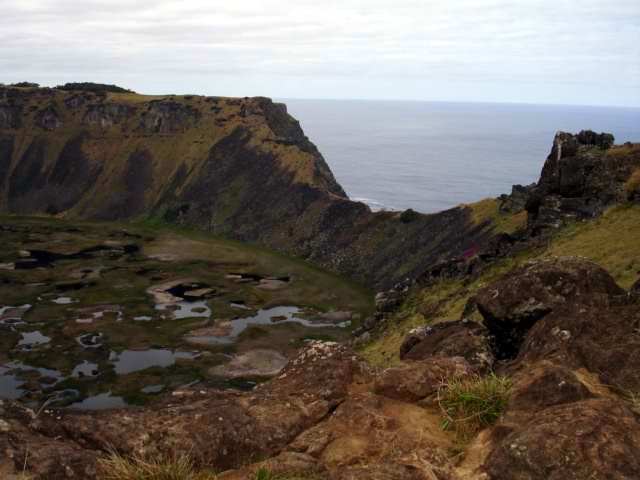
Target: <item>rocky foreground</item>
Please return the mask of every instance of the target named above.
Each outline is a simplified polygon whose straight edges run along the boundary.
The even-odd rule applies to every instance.
[[[403,346],[403,362],[386,370],[373,370],[345,345],[311,342],[274,380],[246,393],[190,388],[173,392],[162,405],[148,409],[132,409],[89,414],[47,409],[36,412],[6,401],[1,405],[0,442],[4,472],[19,471],[25,465],[38,479],[95,478],[97,459],[114,449],[125,455],[191,455],[199,467],[216,468],[221,479],[253,478],[253,472],[265,466],[275,473],[315,474],[315,478],[348,479],[564,479],[635,479],[640,477],[640,405],[636,402],[640,386],[640,283],[628,292],[620,288],[605,270],[588,261],[568,257],[532,263],[487,286],[474,298],[485,326],[469,321],[453,321],[413,332]],[[456,452],[455,436],[442,428],[443,413],[437,401],[444,384],[452,379],[486,374],[490,369],[509,378],[512,385],[506,408],[497,423],[481,431]]]

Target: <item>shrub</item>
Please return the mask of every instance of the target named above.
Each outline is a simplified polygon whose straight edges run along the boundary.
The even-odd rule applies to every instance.
[[[403,211],[400,216],[400,221],[403,223],[409,223],[419,218],[420,214],[415,211],[412,209],[408,209],[404,211]]]
[[[72,91],[76,90],[83,91],[88,91],[96,93],[134,93],[133,91],[114,85],[108,84],[104,84],[89,82],[80,82],[76,83],[68,83],[55,87],[55,88],[59,90]]]
[[[509,398],[511,383],[508,378],[491,374],[485,377],[478,376],[453,378],[445,382],[438,393],[439,402],[443,415],[442,427],[447,430],[454,430],[462,440],[467,440],[484,427],[491,425],[501,416],[505,409]]]
[[[98,461],[100,474],[98,478],[102,480],[215,480],[215,475],[208,473],[195,471],[193,462],[189,456],[171,457],[145,458],[139,455],[127,458],[115,453]]]
[[[14,87],[31,88],[38,88],[41,86],[37,83],[29,82],[18,82],[10,85]]]

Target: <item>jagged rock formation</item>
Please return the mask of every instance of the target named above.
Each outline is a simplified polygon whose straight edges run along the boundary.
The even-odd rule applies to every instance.
[[[189,96],[146,97],[130,93],[123,93],[0,87],[0,213],[49,214],[70,218],[109,220],[152,218],[188,225],[241,240],[256,242],[309,259],[323,266],[379,286],[390,286],[403,278],[415,276],[438,258],[453,256],[486,242],[491,236],[490,225],[474,225],[468,208],[457,208],[433,215],[422,215],[412,211],[372,213],[366,205],[348,200],[316,147],[306,138],[297,121],[287,114],[286,107],[265,98],[228,98]]]
[[[607,206],[627,200],[628,194],[625,185],[633,173],[640,168],[640,149],[638,145],[628,144],[613,149],[613,135],[603,133],[597,134],[591,131],[583,131],[576,135],[560,132],[555,137],[552,150],[545,163],[538,184],[529,189],[526,207],[529,214],[529,228],[535,233],[550,227],[558,227],[568,220],[592,218],[601,214]]]

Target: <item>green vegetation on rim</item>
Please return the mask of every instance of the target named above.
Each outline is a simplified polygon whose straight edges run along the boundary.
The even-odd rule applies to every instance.
[[[498,199],[494,198],[487,198],[464,206],[471,209],[472,215],[472,220],[476,225],[480,225],[488,221],[492,221],[492,228],[495,233],[513,233],[526,226],[527,215],[525,210],[516,214],[500,212],[499,207],[500,203]]]

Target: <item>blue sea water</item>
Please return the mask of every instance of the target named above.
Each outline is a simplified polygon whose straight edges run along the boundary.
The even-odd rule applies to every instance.
[[[363,201],[372,207],[397,210],[411,208],[423,212],[434,212],[487,197],[510,192],[512,184],[528,184],[537,180],[544,161],[550,150],[555,132],[561,130],[572,132],[588,129],[613,133],[618,144],[627,141],[640,142],[640,109],[627,108],[471,103],[284,99],[290,113],[300,121],[305,132],[321,151],[339,182],[353,199]]]

